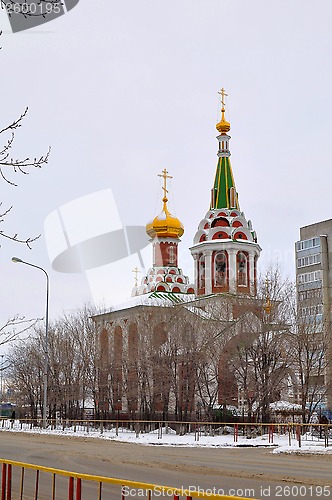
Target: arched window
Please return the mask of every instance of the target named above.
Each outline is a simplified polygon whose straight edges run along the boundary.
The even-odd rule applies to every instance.
[[[168,252],[169,261],[168,264],[170,265],[175,264],[175,249],[173,245],[171,245],[170,247],[169,245]]]
[[[232,187],[231,186],[229,195],[230,197],[230,206],[233,208],[237,207],[236,206],[236,192],[234,187]]]
[[[238,286],[248,286],[247,265],[247,258],[246,254],[242,252],[238,252],[237,257],[237,276]]]
[[[225,252],[219,252],[215,254],[214,261],[214,285],[218,287],[218,286],[222,287],[226,285],[227,277],[227,256]]]
[[[200,288],[204,288],[205,286],[205,260],[204,255],[201,255],[199,259],[198,278],[198,287]]]
[[[219,217],[215,219],[214,219],[211,225],[212,228],[221,226],[228,227],[230,226],[229,222],[226,217]]]

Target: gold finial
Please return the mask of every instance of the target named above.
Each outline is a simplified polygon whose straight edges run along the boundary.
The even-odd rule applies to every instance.
[[[228,98],[228,94],[225,93],[225,89],[223,88],[217,93],[221,95],[222,112],[226,111],[225,110],[225,106],[224,97],[227,96]]]
[[[167,203],[168,200],[167,195],[168,192],[167,187],[167,179],[171,179],[173,177],[169,175],[168,176],[168,172],[165,167],[164,170],[163,169],[162,174],[158,174],[159,177],[163,177],[164,181],[164,184],[162,188],[164,192],[164,196],[163,200],[164,204]]]
[[[167,189],[167,179],[172,179],[165,167],[160,175],[159,173],[158,176],[164,178],[163,186],[162,188],[164,192],[163,203],[163,207],[162,212],[158,215],[150,222],[146,226],[146,231],[149,236],[153,239],[157,237],[164,238],[179,238],[183,235],[184,231],[183,225],[179,219],[170,214],[167,205],[168,198],[167,197],[168,190]]]
[[[221,95],[221,106],[222,104],[221,111],[222,115],[221,120],[216,126],[217,130],[222,134],[227,134],[227,133],[230,129],[230,123],[226,121],[224,114],[225,114],[225,97],[229,95],[226,93],[224,88],[223,88],[217,93]]]
[[[267,314],[270,314],[271,312],[271,308],[272,306],[270,298],[269,287],[269,281],[267,277],[265,282],[266,286],[266,302],[263,307],[263,308]]]
[[[134,273],[135,273],[135,285],[133,286],[137,287],[138,285],[138,273],[142,272],[136,267],[131,271]]]

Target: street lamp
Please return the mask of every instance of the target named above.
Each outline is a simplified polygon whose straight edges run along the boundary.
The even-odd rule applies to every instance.
[[[12,257],[12,262],[17,263],[21,263],[35,268],[41,270],[45,274],[46,278],[46,301],[45,324],[45,335],[44,358],[44,367],[43,388],[44,392],[43,399],[43,427],[46,428],[47,424],[47,388],[48,380],[47,382],[48,372],[48,327],[49,305],[49,277],[46,271],[41,267],[27,262],[20,259],[16,257]]]
[[[0,380],[0,387],[1,397],[3,400],[3,361],[4,355],[2,354],[0,355],[1,359],[1,369],[0,367],[1,371],[0,376],[1,377]]]
[[[3,360],[4,356],[2,353],[1,358],[1,369],[0,378],[1,376],[0,383],[1,399],[0,406],[0,416],[2,416],[2,411],[3,393]]]

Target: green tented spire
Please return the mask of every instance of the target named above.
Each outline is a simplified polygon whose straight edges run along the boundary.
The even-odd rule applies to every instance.
[[[211,203],[211,209],[235,209],[240,210],[232,169],[229,157],[230,157],[229,144],[230,137],[228,133],[230,129],[230,123],[225,118],[225,98],[226,94],[223,87],[219,93],[221,96],[221,121],[215,126],[220,134],[217,138],[219,144],[217,169],[215,179],[214,186],[212,190]]]
[[[230,209],[235,209],[240,210],[232,169],[230,160],[228,156],[219,157],[214,184],[212,192],[211,209],[223,209],[221,208]]]

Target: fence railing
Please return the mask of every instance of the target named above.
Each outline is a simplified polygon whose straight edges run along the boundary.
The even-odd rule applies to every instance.
[[[215,500],[244,500],[245,497],[228,495],[215,493],[211,490],[207,491],[194,491],[187,489],[133,481],[79,473],[3,459],[0,459],[1,469],[1,500],[27,499],[42,500],[66,500],[105,500],[110,498],[110,491],[105,491],[107,486],[114,487],[111,491],[111,498],[123,500],[128,496],[144,496],[140,493],[145,492],[145,497],[149,500],[153,500],[154,497],[178,500],[182,498],[189,500],[196,498]],[[29,477],[27,472],[31,473]]]
[[[305,442],[319,442],[327,448],[332,440],[332,424],[326,424],[312,423],[308,424],[296,423],[275,423],[271,424],[257,423],[201,422],[128,420],[88,420],[48,419],[47,424],[47,431],[57,430],[58,431],[78,433],[82,431],[87,434],[103,434],[110,432],[117,436],[127,432],[132,433],[138,437],[142,434],[154,432],[160,440],[172,432],[182,436],[188,434],[193,436],[194,441],[198,441],[204,436],[212,437],[227,434],[233,436],[233,440],[236,444],[241,437],[251,439],[265,435],[268,439],[268,444],[274,444],[275,438],[279,436],[287,436],[289,446],[296,440],[299,447]],[[0,429],[7,429],[27,431],[43,431],[43,419],[23,419],[15,420],[7,419],[0,420]]]

